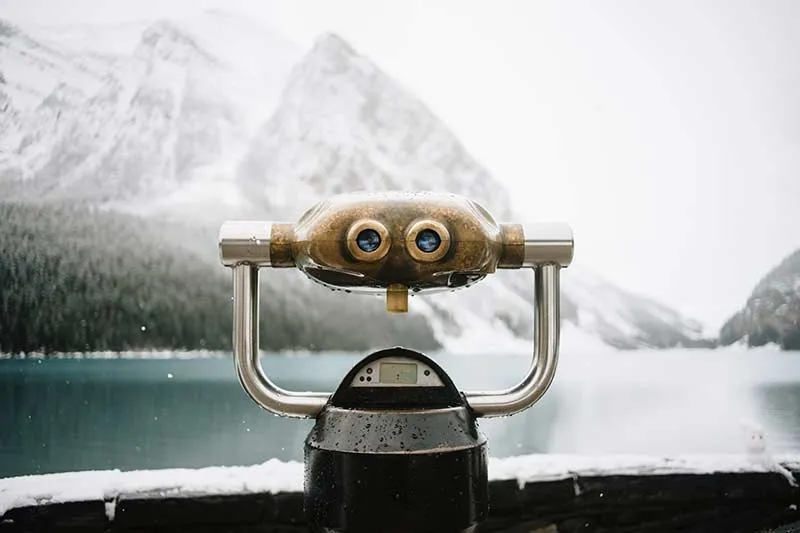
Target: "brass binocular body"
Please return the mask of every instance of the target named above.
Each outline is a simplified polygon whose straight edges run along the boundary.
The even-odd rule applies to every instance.
[[[572,235],[569,227],[559,224],[524,225],[497,222],[483,207],[471,200],[458,195],[426,193],[363,193],[343,195],[322,201],[308,211],[295,223],[231,222],[224,224],[220,234],[220,251],[223,264],[230,266],[243,263],[276,268],[296,267],[313,280],[331,288],[359,292],[387,292],[388,311],[404,311],[408,308],[400,303],[404,294],[453,290],[472,285],[499,268],[512,269],[550,263],[565,267],[572,259]]]

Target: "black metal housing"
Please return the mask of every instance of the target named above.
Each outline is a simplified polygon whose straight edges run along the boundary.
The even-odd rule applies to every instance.
[[[305,443],[305,512],[312,531],[366,533],[428,533],[469,532],[484,519],[488,510],[488,494],[486,440],[478,430],[475,419],[465,399],[441,368],[424,354],[400,348],[393,348],[370,354],[351,370],[318,418]],[[353,388],[348,385],[361,367],[385,356],[403,356],[422,362],[435,371],[446,386],[394,388],[367,387]]]

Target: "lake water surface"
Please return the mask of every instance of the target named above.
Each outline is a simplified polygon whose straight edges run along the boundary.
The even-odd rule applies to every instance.
[[[196,359],[0,359],[0,477],[38,473],[96,469],[141,469],[255,464],[270,458],[302,460],[303,441],[313,422],[279,418],[258,408],[240,389],[230,357]],[[509,418],[482,420],[480,426],[489,439],[490,456],[500,457],[535,452],[596,454],[619,453],[667,454],[744,452],[750,426],[760,424],[774,453],[800,452],[800,354],[727,350],[709,351],[639,351],[589,356],[562,355],[556,380],[542,401],[526,412]],[[308,356],[267,355],[263,361],[269,375],[282,387],[301,390],[333,390],[347,370],[361,357],[356,355],[331,354]],[[523,374],[530,360],[522,356],[440,356],[436,359],[449,373],[459,387],[466,390],[512,386]]]

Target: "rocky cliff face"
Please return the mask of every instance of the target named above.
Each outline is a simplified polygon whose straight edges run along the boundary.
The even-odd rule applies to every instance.
[[[759,282],[748,299],[745,307],[729,319],[723,326],[720,332],[720,344],[727,345],[739,342],[752,346],[760,346],[770,343],[776,344],[787,350],[800,350],[800,249],[785,259]]]
[[[0,125],[0,197],[39,203],[46,201],[85,202],[151,216],[179,218],[214,227],[224,218],[262,217],[273,220],[293,220],[315,202],[330,195],[355,190],[440,190],[466,195],[482,203],[498,220],[514,220],[507,190],[470,155],[454,134],[420,101],[335,34],[321,37],[305,55],[275,34],[228,15],[213,12],[193,21],[162,21],[125,30],[129,44],[86,36],[116,35],[106,29],[23,30],[5,22],[0,28],[0,102],[11,119]],[[657,303],[629,293],[578,267],[566,270],[563,285],[564,316],[585,341],[584,349],[686,346],[702,342],[700,325]],[[498,275],[465,292],[412,300],[411,310],[424,316],[445,348],[483,351],[530,346],[532,281],[519,272]],[[300,281],[290,289],[278,282],[269,286],[276,291],[312,291]],[[580,266],[580,242],[575,261]]]

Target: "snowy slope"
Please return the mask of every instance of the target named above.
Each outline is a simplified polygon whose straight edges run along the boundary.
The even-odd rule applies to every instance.
[[[184,198],[192,192],[191,201],[219,202],[220,196],[238,204],[238,193],[231,185],[231,164],[240,158],[256,128],[272,112],[287,74],[302,51],[276,34],[234,16],[212,12],[183,22],[157,21],[143,26],[127,25],[120,27],[116,41],[114,28],[21,29],[4,22],[0,35],[0,63],[6,83],[0,86],[0,102],[7,104],[11,121],[4,121],[0,142],[4,156],[0,163],[0,191],[13,198],[68,199],[117,202],[127,208],[145,206],[152,210],[152,199]],[[114,53],[100,53],[103,46]]]
[[[209,12],[189,20],[130,24],[110,27],[20,28],[4,22],[0,28],[0,107],[6,109],[0,131],[0,198],[91,201],[118,209],[156,215],[191,216],[200,223],[215,224],[224,217],[258,217],[292,220],[322,197],[353,190],[439,190],[459,193],[478,200],[501,221],[514,220],[507,190],[468,152],[455,135],[420,101],[336,35],[323,35],[308,53],[246,19],[219,12]],[[564,273],[562,308],[566,320],[564,345],[586,350],[691,345],[700,337],[701,327],[660,304],[628,293],[573,266]],[[412,310],[427,316],[440,342],[456,351],[527,351],[530,347],[532,286],[530,273],[504,272],[468,291],[412,300]],[[580,242],[575,259],[580,264]]]
[[[704,327],[700,322],[686,318],[674,310],[649,298],[631,293],[576,265],[569,272],[563,288],[565,295],[577,308],[575,317],[567,317],[583,330],[592,332],[609,344],[618,348],[647,347],[659,348],[676,347],[711,346],[711,341],[704,339]]]

